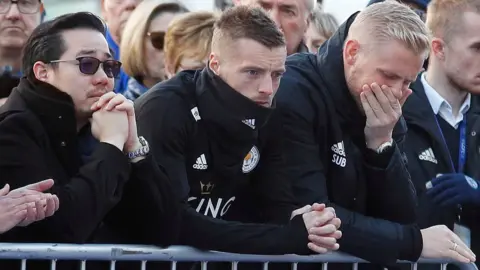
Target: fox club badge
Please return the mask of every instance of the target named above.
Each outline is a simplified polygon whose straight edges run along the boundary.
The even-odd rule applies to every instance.
[[[260,159],[260,154],[258,148],[255,146],[253,146],[249,153],[248,153],[244,159],[243,165],[242,169],[243,173],[248,173],[250,172],[257,166]]]

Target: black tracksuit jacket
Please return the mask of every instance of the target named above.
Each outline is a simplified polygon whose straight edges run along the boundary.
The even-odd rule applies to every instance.
[[[422,237],[415,221],[416,196],[401,149],[406,131],[404,120],[400,120],[394,131],[394,147],[380,155],[366,148],[364,132],[366,120],[350,93],[345,80],[342,53],[348,30],[356,15],[354,13],[320,49],[317,54],[295,54],[287,58],[287,71],[282,80],[277,95],[277,109],[281,115],[284,127],[286,164],[296,197],[303,204],[322,202],[334,207],[338,216],[342,221],[341,229],[343,236],[340,240],[340,250],[376,263],[392,263],[399,259],[415,261],[419,258],[422,248]]]
[[[174,186],[174,191],[182,202],[188,202],[191,211],[214,224],[224,225],[213,227],[192,222],[189,226],[205,226],[198,229],[200,235],[195,238],[181,238],[182,244],[219,249],[224,251],[258,253],[264,254],[307,253],[307,233],[301,217],[297,217],[290,221],[291,212],[298,207],[293,200],[290,183],[283,174],[283,158],[280,148],[282,144],[278,132],[281,128],[278,121],[272,114],[274,109],[261,107],[232,89],[209,69],[199,71],[184,71],[171,79],[158,84],[137,100],[135,104],[139,134],[151,142],[151,149],[160,166],[164,167]],[[219,219],[227,220],[276,223],[280,225],[248,225],[224,221]]]

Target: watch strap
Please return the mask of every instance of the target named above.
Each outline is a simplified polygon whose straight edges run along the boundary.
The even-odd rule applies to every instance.
[[[127,155],[130,160],[132,160],[139,157],[146,156],[149,152],[150,151],[148,142],[146,141],[144,137],[140,136],[139,139],[141,145],[143,145],[139,148],[131,152],[128,152]]]
[[[382,144],[376,149],[376,153],[379,154],[380,154],[384,152],[389,148],[393,146],[393,139],[389,141]]]

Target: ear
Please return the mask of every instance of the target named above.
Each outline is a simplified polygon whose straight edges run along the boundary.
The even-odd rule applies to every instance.
[[[438,38],[433,38],[431,44],[431,53],[437,58],[441,60],[444,60],[445,58],[445,44],[443,40]]]
[[[214,53],[212,52],[209,57],[209,62],[208,64],[210,69],[217,75],[219,75],[220,64],[219,61],[218,56]]]
[[[345,44],[343,52],[344,63],[349,65],[353,65],[355,62],[357,58],[358,52],[359,54],[360,45],[358,41],[356,40],[347,40],[347,41]]]
[[[47,64],[43,63],[45,62],[37,61],[33,66],[33,72],[35,76],[35,78],[39,80],[39,81],[46,82],[48,79],[48,69]]]

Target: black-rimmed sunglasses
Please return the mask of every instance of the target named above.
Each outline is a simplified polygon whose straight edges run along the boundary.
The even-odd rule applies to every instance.
[[[120,72],[121,66],[121,62],[111,59],[102,61],[94,57],[79,57],[74,60],[56,60],[48,62],[50,63],[55,63],[68,62],[72,63],[75,62],[79,67],[80,72],[87,75],[94,75],[98,70],[101,64],[104,71],[109,78],[114,78],[118,76]]]
[[[33,14],[39,12],[42,6],[42,4],[40,0],[0,0],[0,14],[4,14],[9,12],[10,9],[13,4],[16,4],[19,12],[23,14]]]
[[[158,50],[163,50],[164,48],[165,38],[165,34],[167,33],[160,31],[156,32],[149,32],[148,31],[147,36],[149,36],[151,43],[154,48]]]

